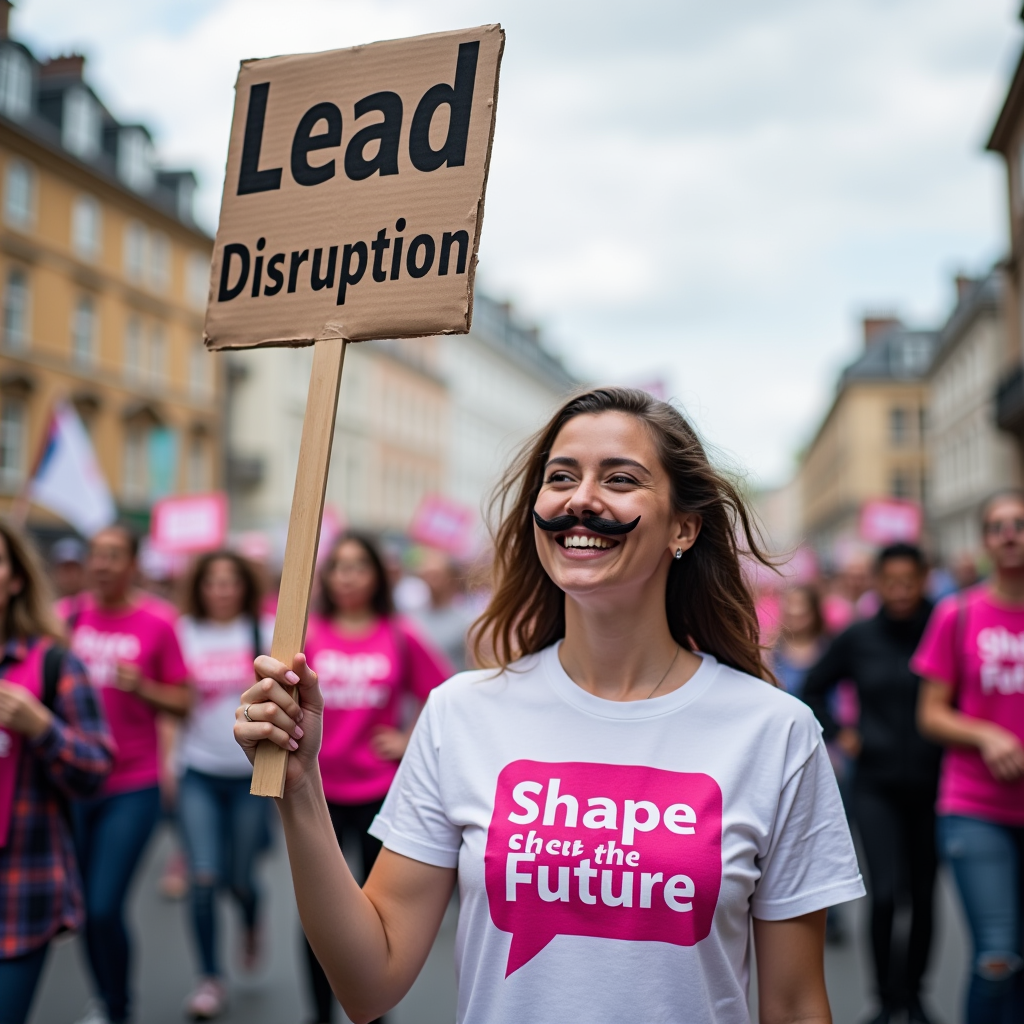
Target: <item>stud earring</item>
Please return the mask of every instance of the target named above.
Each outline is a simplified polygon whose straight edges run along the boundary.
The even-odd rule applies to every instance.
[[[681,548],[677,548],[673,557],[677,560],[681,559],[683,553]]]

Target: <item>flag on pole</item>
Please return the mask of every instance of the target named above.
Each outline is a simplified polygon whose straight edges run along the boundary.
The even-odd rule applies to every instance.
[[[27,489],[28,498],[62,517],[84,536],[90,537],[116,520],[117,513],[115,503],[97,462],[89,436],[75,410],[66,402],[58,402],[55,406],[40,460]]]

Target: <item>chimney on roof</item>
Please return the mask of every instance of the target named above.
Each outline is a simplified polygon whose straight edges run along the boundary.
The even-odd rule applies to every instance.
[[[893,328],[901,326],[901,322],[898,317],[891,315],[871,315],[863,317],[863,332],[865,349],[869,348],[882,336]]]
[[[8,0],[0,0],[0,39],[5,39],[9,38],[9,17],[13,4]]]
[[[954,279],[956,291],[956,296],[958,304],[963,302],[976,285],[978,283],[978,279],[970,277],[962,273],[958,273]]]
[[[40,75],[44,77],[71,77],[79,80],[83,78],[85,58],[82,54],[69,54],[59,56],[46,61],[42,65],[40,69]]]

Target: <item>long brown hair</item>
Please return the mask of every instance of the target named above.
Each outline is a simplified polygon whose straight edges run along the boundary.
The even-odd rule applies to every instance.
[[[217,561],[226,561],[232,565],[243,586],[243,596],[240,614],[259,622],[262,591],[259,575],[253,566],[233,550],[221,549],[203,554],[196,562],[188,579],[184,592],[183,611],[197,621],[208,619],[208,614],[202,592],[202,587],[211,568]]]
[[[4,620],[4,639],[26,640],[32,637],[46,637],[61,640],[64,632],[52,609],[53,597],[42,563],[32,543],[22,531],[6,520],[0,519],[0,535],[5,543],[13,577],[22,580],[21,592],[10,594]]]
[[[330,594],[326,579],[332,571],[341,547],[348,543],[356,543],[361,547],[372,565],[376,576],[375,588],[370,600],[370,607],[379,618],[390,618],[394,613],[394,607],[389,579],[383,557],[377,544],[369,535],[355,531],[346,531],[333,542],[329,555],[322,565],[319,575],[319,588],[318,613],[327,618],[333,616],[338,610]]]
[[[771,567],[746,504],[736,487],[712,465],[695,431],[677,409],[637,389],[605,387],[583,392],[567,400],[546,425],[523,446],[496,489],[491,505],[492,518],[501,521],[494,536],[494,593],[487,608],[474,627],[473,648],[478,663],[506,667],[514,660],[542,649],[565,636],[564,594],[544,571],[536,549],[532,512],[543,482],[543,471],[561,428],[575,416],[615,411],[638,417],[651,431],[662,463],[671,480],[671,497],[675,511],[700,515],[702,525],[694,545],[670,566],[666,591],[666,610],[671,636],[683,648],[711,653],[721,662],[755,676],[775,681],[763,660],[754,601],[744,581],[740,563],[741,551]]]

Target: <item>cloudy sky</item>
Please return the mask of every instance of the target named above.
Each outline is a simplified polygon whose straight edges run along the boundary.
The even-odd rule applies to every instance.
[[[152,125],[164,163],[194,167],[201,176],[201,218],[213,230],[220,196],[235,77],[239,59],[339,47],[378,39],[500,21],[508,32],[481,255],[481,284],[543,326],[552,345],[579,375],[592,379],[639,382],[662,376],[710,441],[765,484],[782,480],[830,399],[835,373],[859,348],[859,318],[864,311],[894,311],[913,324],[938,323],[950,309],[954,272],[983,272],[1000,255],[1005,239],[1004,176],[999,160],[983,149],[1024,38],[1016,0],[640,0],[180,0],[18,0],[11,29],[41,56],[76,50],[88,56],[87,74],[116,116]]]

